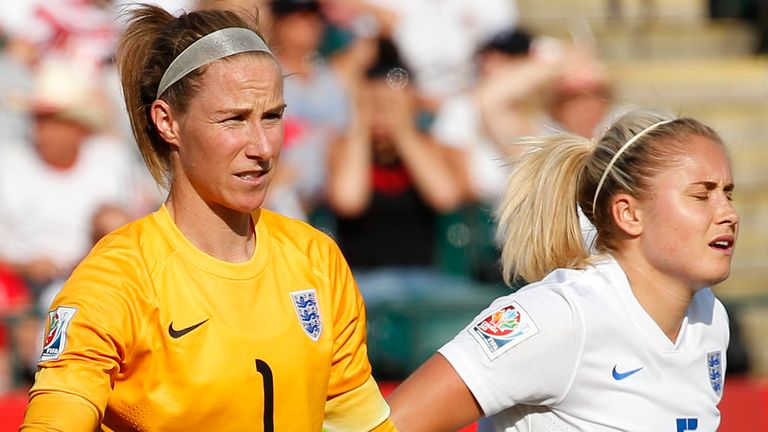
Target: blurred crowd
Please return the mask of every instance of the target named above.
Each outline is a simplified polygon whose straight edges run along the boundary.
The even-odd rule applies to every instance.
[[[336,239],[352,268],[367,303],[385,302],[399,296],[468,289],[475,283],[501,283],[493,234],[493,210],[506,183],[509,160],[527,149],[515,139],[526,135],[566,131],[591,138],[616,111],[608,77],[589,43],[534,34],[517,24],[521,21],[513,0],[484,0],[481,8],[472,0],[153,0],[170,11],[225,7],[258,14],[285,75],[285,144],[266,207],[318,226]],[[41,329],[51,300],[76,264],[104,234],[159,207],[165,197],[145,169],[131,135],[112,59],[121,24],[120,12],[133,2],[124,0],[21,0],[0,4],[0,393],[30,385],[43,338]]]

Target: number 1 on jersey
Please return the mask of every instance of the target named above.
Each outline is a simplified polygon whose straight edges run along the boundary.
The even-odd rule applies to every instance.
[[[257,359],[255,360],[257,371],[262,375],[263,381],[264,402],[263,419],[263,426],[264,432],[274,432],[274,422],[273,418],[274,406],[274,388],[272,371],[268,364],[262,360]]]

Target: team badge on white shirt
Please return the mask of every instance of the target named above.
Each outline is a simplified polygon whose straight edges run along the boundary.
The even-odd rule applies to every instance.
[[[540,331],[531,318],[517,302],[513,301],[509,304],[501,307],[490,313],[470,327],[468,331],[479,344],[491,360],[538,333]]]
[[[707,353],[707,364],[710,384],[713,390],[718,396],[722,396],[722,383],[723,379],[722,370],[722,351],[720,350]]]

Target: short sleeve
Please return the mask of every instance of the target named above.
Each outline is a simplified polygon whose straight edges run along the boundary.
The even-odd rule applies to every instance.
[[[137,288],[135,263],[125,257],[116,259],[98,255],[88,257],[77,269],[54,300],[48,315],[41,358],[35,383],[30,392],[31,399],[43,394],[76,395],[92,404],[102,417],[111,392],[114,379],[125,362],[135,338],[143,324],[141,304],[146,302]]]
[[[331,284],[334,294],[333,353],[326,409],[326,424],[330,430],[343,431],[372,430],[385,422],[389,415],[389,408],[371,375],[371,368],[368,358],[366,341],[367,335],[364,303],[350,270],[338,247],[334,245],[331,255],[331,264],[334,268]]]
[[[331,258],[331,264],[334,268],[331,284],[334,299],[333,314],[333,353],[331,374],[328,393],[330,398],[355,388],[366,381],[371,372],[371,368],[367,356],[365,314],[364,303],[355,283],[350,270],[338,249],[334,248]]]
[[[560,292],[545,286],[536,286],[496,300],[452,340],[438,350],[451,364],[473,394],[487,417],[517,404],[538,405],[549,405],[559,402],[567,393],[575,376],[584,343],[584,325],[576,304]]]

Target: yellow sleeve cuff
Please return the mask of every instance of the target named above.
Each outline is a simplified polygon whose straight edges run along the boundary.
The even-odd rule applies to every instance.
[[[355,389],[340,395],[326,402],[325,411],[325,421],[323,427],[324,431],[333,432],[348,432],[371,431],[382,432],[395,430],[389,419],[390,409],[380,392],[379,388],[372,376],[365,383]]]
[[[24,422],[18,431],[22,432],[45,431],[93,431],[99,423],[99,413],[95,406],[82,397],[64,393],[37,393],[30,401],[25,413]]]

